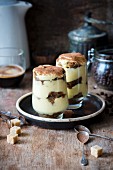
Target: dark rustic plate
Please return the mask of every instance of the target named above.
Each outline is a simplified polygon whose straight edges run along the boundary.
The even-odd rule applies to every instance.
[[[30,124],[39,126],[43,128],[54,129],[70,129],[74,128],[75,125],[80,123],[84,121],[88,121],[90,119],[95,117],[100,114],[104,110],[105,106],[105,102],[100,96],[92,94],[88,94],[86,98],[85,98],[83,102],[83,106],[81,108],[74,110],[73,109],[73,113],[70,118],[66,118],[65,115],[61,118],[55,118],[57,119],[51,118],[47,118],[39,117],[35,111],[33,110],[32,105],[32,94],[31,92],[22,96],[18,99],[16,103],[16,107],[19,113],[20,114],[25,117],[25,118]]]

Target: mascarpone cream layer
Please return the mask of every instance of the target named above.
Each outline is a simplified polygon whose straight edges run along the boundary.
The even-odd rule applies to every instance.
[[[50,92],[62,92],[67,95],[67,86],[65,81],[61,79],[56,80],[52,81],[37,81],[34,77],[33,79],[33,84],[32,91],[37,97],[42,99],[47,98]]]
[[[82,83],[85,83],[87,80],[87,74],[86,65],[81,66],[76,68],[64,68],[64,69],[66,72],[66,82],[70,82],[75,80],[81,77],[82,77]]]
[[[48,101],[49,100],[45,98],[44,100],[44,98],[38,99],[37,96],[36,97],[34,93],[32,96],[32,105],[35,111],[41,114],[44,114],[53,115],[53,113],[61,112],[65,110],[66,110],[66,109],[68,106],[68,100],[66,96],[64,98],[60,97],[61,98],[56,98],[54,104],[50,104],[52,103]]]

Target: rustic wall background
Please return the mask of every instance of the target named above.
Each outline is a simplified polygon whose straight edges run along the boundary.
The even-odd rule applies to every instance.
[[[28,36],[31,58],[32,60],[33,55],[43,55],[54,54],[56,55],[63,52],[68,51],[69,45],[68,37],[67,36],[68,32],[79,27],[84,23],[83,19],[85,14],[88,10],[92,12],[92,17],[97,19],[100,20],[109,20],[113,21],[113,1],[111,0],[58,0],[29,0],[33,5],[33,6],[28,12],[26,15],[26,24]],[[109,43],[112,44],[113,42],[113,25],[94,25],[101,29],[107,31],[109,36]]]

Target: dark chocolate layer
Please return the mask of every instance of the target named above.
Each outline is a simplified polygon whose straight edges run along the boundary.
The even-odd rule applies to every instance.
[[[56,98],[60,98],[60,97],[64,98],[65,96],[66,95],[62,92],[50,92],[47,98],[49,101],[50,102],[53,104],[54,104]]]
[[[79,78],[73,81],[69,82],[67,82],[67,86],[69,89],[73,89],[71,88],[78,84],[81,84],[82,82],[82,77]]]
[[[69,104],[76,104],[81,103],[79,102],[83,100],[79,100],[77,99],[83,97],[83,96],[82,92],[81,92],[79,93],[73,97],[74,98],[69,99]]]

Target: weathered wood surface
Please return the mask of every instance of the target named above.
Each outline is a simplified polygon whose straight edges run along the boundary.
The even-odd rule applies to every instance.
[[[98,138],[92,138],[85,146],[85,153],[87,158],[89,162],[88,166],[84,167],[80,165],[80,160],[82,153],[82,146],[77,139],[74,130],[55,130],[43,129],[39,127],[27,125],[22,127],[22,134],[19,138],[19,143],[12,145],[8,144],[6,140],[6,135],[10,133],[5,122],[0,119],[0,170],[83,170],[113,170],[113,142],[106,140]],[[28,71],[22,83],[18,88],[10,89],[6,89],[0,88],[0,110],[8,111],[9,109],[14,115],[18,115],[15,105],[16,102],[19,97],[24,94],[31,91],[32,87],[32,80],[31,71]],[[102,135],[106,135],[113,138],[113,115],[110,115],[107,111],[102,114],[100,120],[96,121],[89,125],[90,128],[93,133],[97,133]],[[103,147],[103,155],[98,158],[91,156],[90,151],[90,147],[97,144]],[[91,78],[89,78],[89,92],[100,93],[104,90],[98,89],[93,89],[93,83]],[[113,94],[113,93],[108,91],[104,91],[108,94]]]

